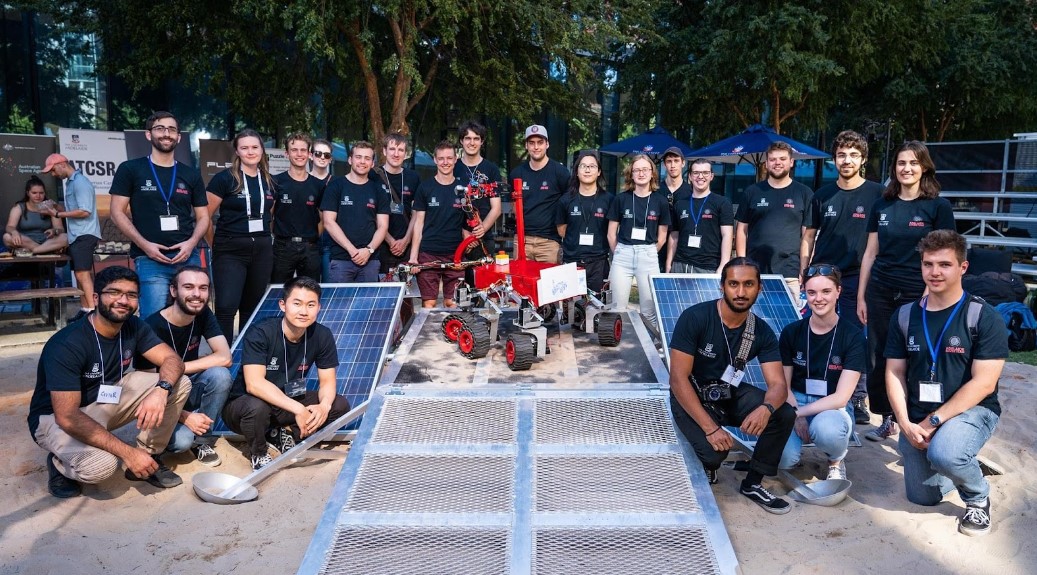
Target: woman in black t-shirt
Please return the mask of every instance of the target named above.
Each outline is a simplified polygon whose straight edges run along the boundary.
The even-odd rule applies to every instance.
[[[271,230],[271,215],[274,202],[274,183],[269,171],[268,161],[260,135],[255,130],[247,129],[238,133],[232,141],[235,154],[231,167],[215,175],[207,186],[208,208],[211,216],[218,211],[218,220],[213,218],[213,226],[207,238],[212,246],[212,268],[216,318],[223,333],[233,342],[233,317],[238,314],[239,329],[246,323],[261,300],[269,284],[273,265]]]
[[[585,270],[588,289],[599,293],[609,272],[609,248],[607,240],[608,222],[607,216],[612,197],[605,189],[598,153],[592,150],[586,150],[579,153],[570,177],[568,193],[561,198],[556,209],[555,223],[562,241],[564,263],[576,262]]]
[[[858,317],[868,330],[868,349],[872,362],[867,384],[871,411],[884,416],[882,426],[865,435],[869,439],[878,442],[898,432],[886,392],[885,361],[881,351],[885,348],[890,319],[898,307],[921,297],[926,289],[921,276],[921,258],[916,248],[919,241],[932,230],[956,228],[952,208],[946,199],[939,197],[940,185],[935,176],[935,166],[924,143],[910,140],[899,147],[895,155],[896,160],[890,168],[890,183],[873,206],[868,223],[868,243],[861,264],[858,293]]]

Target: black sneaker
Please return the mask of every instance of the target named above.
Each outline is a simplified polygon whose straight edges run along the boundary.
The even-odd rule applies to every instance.
[[[283,428],[276,428],[271,430],[267,434],[268,444],[274,449],[282,454],[295,447],[296,444],[290,432]]]
[[[211,467],[215,467],[221,465],[221,459],[220,457],[212,445],[206,444],[200,444],[191,447],[191,451],[196,457],[198,461],[204,465]]]
[[[854,412],[855,423],[861,425],[870,423],[870,413],[865,404],[865,398],[863,396],[852,399],[852,405]]]
[[[981,536],[989,533],[991,526],[989,510],[990,510],[989,497],[982,506],[974,504],[966,504],[966,509],[963,515],[959,520],[958,531],[963,534],[969,536]]]
[[[131,481],[145,481],[154,486],[160,488],[169,488],[181,485],[182,481],[181,477],[165,466],[159,457],[154,455],[152,456],[158,465],[158,469],[151,475],[143,479],[138,477],[130,470],[126,469],[124,474],[126,478]]]
[[[256,471],[269,464],[273,461],[269,454],[263,454],[258,456],[255,455],[251,456],[251,463],[253,471]]]
[[[49,477],[48,480],[48,491],[54,496],[58,498],[69,498],[81,495],[82,490],[80,482],[67,478],[58,471],[54,463],[54,454],[48,454],[46,462]]]
[[[740,493],[761,507],[767,512],[775,514],[783,514],[788,513],[791,509],[791,505],[785,500],[771,494],[759,484],[752,485],[747,487],[743,484],[740,488]]]
[[[714,469],[712,470],[704,467],[704,471],[709,484],[718,484],[718,470]]]

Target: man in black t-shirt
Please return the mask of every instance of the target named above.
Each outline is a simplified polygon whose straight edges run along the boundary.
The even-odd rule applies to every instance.
[[[257,470],[273,461],[268,453],[269,441],[281,454],[293,448],[297,442],[346,414],[350,407],[347,398],[336,394],[336,373],[338,357],[335,339],[329,329],[316,321],[320,308],[321,285],[311,278],[297,277],[285,284],[279,306],[285,316],[268,318],[252,325],[243,337],[241,367],[232,387],[229,400],[221,413],[230,430],[244,435],[253,469]],[[315,363],[317,369],[318,389],[309,389],[307,383],[308,374]]]
[[[158,457],[164,450],[191,389],[191,381],[183,375],[183,363],[171,348],[158,339],[150,327],[136,316],[140,285],[136,272],[114,265],[99,272],[95,279],[95,312],[57,332],[46,344],[39,360],[36,385],[30,404],[28,419],[29,431],[38,445],[47,451],[48,489],[55,497],[66,498],[80,495],[82,483],[93,484],[100,483],[114,474],[121,460],[126,468],[125,476],[131,480],[146,480],[157,487],[166,488],[182,484],[181,478],[164,466]],[[135,445],[128,445],[109,431],[135,421],[140,430]],[[131,372],[133,359],[140,356],[158,367],[158,373]]]
[[[813,192],[806,186],[794,180],[791,175],[794,168],[791,146],[784,142],[776,142],[769,145],[766,156],[768,178],[745,189],[744,199],[739,205],[736,216],[735,243],[737,255],[750,257],[761,264],[763,272],[781,274],[792,292],[798,296],[800,292],[800,247],[806,228],[812,226],[810,207]]]
[[[499,168],[496,164],[482,156],[482,148],[486,141],[488,133],[486,127],[476,121],[470,120],[461,124],[458,128],[458,138],[462,152],[454,166],[454,175],[460,179],[461,186],[496,183],[502,182]],[[484,231],[491,232],[502,211],[501,199],[499,195],[493,198],[474,199],[473,204],[479,213]],[[498,187],[498,194],[502,190]],[[493,244],[487,247],[494,248]]]
[[[229,369],[232,363],[229,345],[221,330],[214,314],[209,307],[210,281],[208,273],[198,266],[184,266],[178,270],[169,287],[174,304],[148,317],[145,321],[162,341],[171,347],[184,363],[184,373],[191,379],[192,389],[167,447],[166,452],[180,453],[189,449],[202,464],[214,467],[222,463],[215,449],[216,438],[211,434],[212,428],[228,396],[232,381]],[[135,363],[136,369],[153,370],[157,367],[145,358],[138,358]],[[209,355],[199,357],[200,345],[203,338],[211,351]]]
[[[354,144],[349,158],[350,172],[343,178],[333,179],[325,191],[321,204],[322,218],[326,231],[334,242],[331,248],[330,277],[324,281],[339,283],[376,281],[380,265],[374,255],[382,243],[388,230],[390,207],[389,196],[383,193],[379,185],[369,177],[374,160],[374,146],[368,142],[361,141]]]
[[[666,196],[672,210],[677,200],[691,195],[693,190],[684,176],[685,159],[682,151],[678,147],[674,146],[664,150],[661,160],[662,166],[661,172],[665,172],[665,177],[658,191]],[[668,262],[672,259],[675,246],[668,243],[659,253],[659,269],[665,272],[669,267]],[[670,214],[672,220],[676,212],[674,211]]]
[[[734,444],[733,437],[721,426],[738,424],[743,432],[759,436],[750,463],[750,470],[740,486],[740,493],[770,513],[783,514],[791,510],[788,502],[771,494],[762,487],[762,477],[775,475],[782,452],[795,423],[795,412],[786,402],[788,389],[783,374],[777,339],[769,325],[750,311],[761,290],[759,265],[747,258],[734,258],[721,271],[723,298],[691,306],[682,313],[674,329],[670,344],[670,373],[671,405],[676,425],[691,444],[705,468],[712,484],[716,482],[716,472]],[[758,357],[767,386],[766,392],[742,381],[747,361]],[[750,343],[744,339],[749,321],[754,322],[754,336],[746,354],[741,348]]]
[[[908,500],[919,505],[936,506],[949,491],[956,489],[966,507],[958,526],[959,532],[969,536],[984,535],[991,529],[989,487],[976,456],[992,435],[1001,412],[998,396],[998,381],[1008,354],[1006,327],[1000,314],[988,304],[964,292],[960,281],[968,266],[965,238],[951,230],[937,230],[929,233],[920,243],[922,275],[929,294],[917,302],[901,307],[891,320],[885,349],[887,391],[890,404],[900,427],[899,450],[903,457],[905,487]],[[901,313],[909,313],[906,329],[902,328]]]
[[[673,224],[669,237],[670,246],[665,271],[671,273],[717,273],[731,258],[734,220],[732,204],[726,197],[711,193],[709,185],[714,177],[710,162],[703,159],[696,159],[691,162],[692,189],[687,195],[679,192],[674,196],[673,211]]]
[[[135,269],[141,278],[139,310],[142,317],[147,317],[165,306],[169,282],[180,265],[201,265],[201,257],[198,244],[211,225],[205,186],[198,170],[175,160],[174,151],[181,139],[177,119],[168,112],[156,112],[145,122],[145,136],[151,142],[152,150],[149,156],[123,162],[117,169],[112,182],[110,212],[112,221],[133,244],[129,253],[134,259]]]
[[[454,253],[466,235],[471,233],[464,229],[465,218],[457,188],[465,185],[455,176],[454,165],[456,154],[453,144],[443,140],[434,149],[434,157],[437,167],[436,175],[420,184],[413,200],[413,238],[409,261],[414,264],[452,261]],[[442,281],[444,307],[455,307],[455,288],[464,275],[463,271],[447,269],[428,269],[418,273],[417,280],[423,307],[430,308],[435,307]]]
[[[274,261],[271,276],[271,283],[282,284],[297,275],[315,278],[320,278],[320,256],[318,244],[321,222],[321,217],[319,209],[325,183],[307,172],[307,164],[310,158],[311,138],[308,134],[297,132],[289,135],[285,146],[290,164],[288,170],[272,177],[275,187],[272,230],[274,237],[272,248]]]
[[[377,175],[373,177],[380,182],[383,192],[389,197],[390,207],[389,224],[384,244],[379,252],[380,266],[380,274],[384,275],[391,269],[407,259],[413,231],[412,204],[414,193],[420,183],[420,177],[416,171],[402,166],[407,157],[407,138],[401,134],[395,133],[385,136],[382,151],[384,162],[380,169],[376,169]]]
[[[512,170],[508,178],[512,181],[517,178],[522,180],[522,195],[525,232],[525,252],[528,260],[551,263],[561,263],[561,239],[554,224],[554,218],[559,200],[568,187],[570,174],[564,165],[547,157],[547,151],[550,147],[546,127],[539,125],[532,125],[525,130],[525,146],[529,159]]]

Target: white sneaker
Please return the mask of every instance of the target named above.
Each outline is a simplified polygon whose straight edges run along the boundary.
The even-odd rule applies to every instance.
[[[841,479],[847,479],[846,475],[845,464],[843,461],[839,461],[836,465],[830,465],[828,469],[826,480]]]

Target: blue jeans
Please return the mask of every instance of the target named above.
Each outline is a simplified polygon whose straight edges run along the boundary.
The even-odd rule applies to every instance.
[[[196,248],[185,262],[173,265],[159,263],[145,255],[134,258],[134,263],[140,282],[139,315],[143,319],[166,307],[169,296],[169,284],[178,269],[185,265],[194,265],[198,266],[201,264],[200,249]]]
[[[185,411],[200,412],[212,419],[215,424],[226,401],[233,382],[229,370],[224,367],[213,367],[190,376],[192,383],[192,390],[184,407]],[[212,428],[204,434],[196,437],[192,431],[182,423],[177,423],[166,448],[166,452],[177,453],[185,451],[194,445],[205,443],[211,445],[215,443],[216,439],[211,433]]]
[[[899,450],[903,457],[905,485],[907,499],[916,504],[930,506],[938,504],[946,493],[956,488],[964,503],[981,502],[989,496],[989,484],[984,477],[977,459],[979,452],[992,435],[999,417],[987,408],[980,406],[975,406],[942,424],[934,433],[926,450],[918,450],[908,442],[904,433],[900,433]]]
[[[333,283],[377,282],[380,263],[373,255],[364,266],[357,266],[352,260],[346,260],[332,259],[330,263],[330,277],[324,280]]]
[[[609,276],[610,286],[617,305],[616,309],[621,311],[628,308],[630,292],[633,278],[637,279],[640,310],[646,321],[653,326],[657,324],[649,277],[650,274],[656,274],[660,272],[657,252],[654,244],[629,245],[620,243],[616,247],[613,257]]]
[[[810,439],[812,443],[826,454],[829,462],[841,461],[847,455],[849,442],[853,429],[853,407],[848,404],[844,409],[826,410],[807,418]],[[784,448],[779,465],[783,469],[789,469],[796,465],[800,460],[803,445],[803,441],[793,429]],[[804,406],[819,400],[821,396],[813,396],[794,391],[793,392],[799,406]]]

